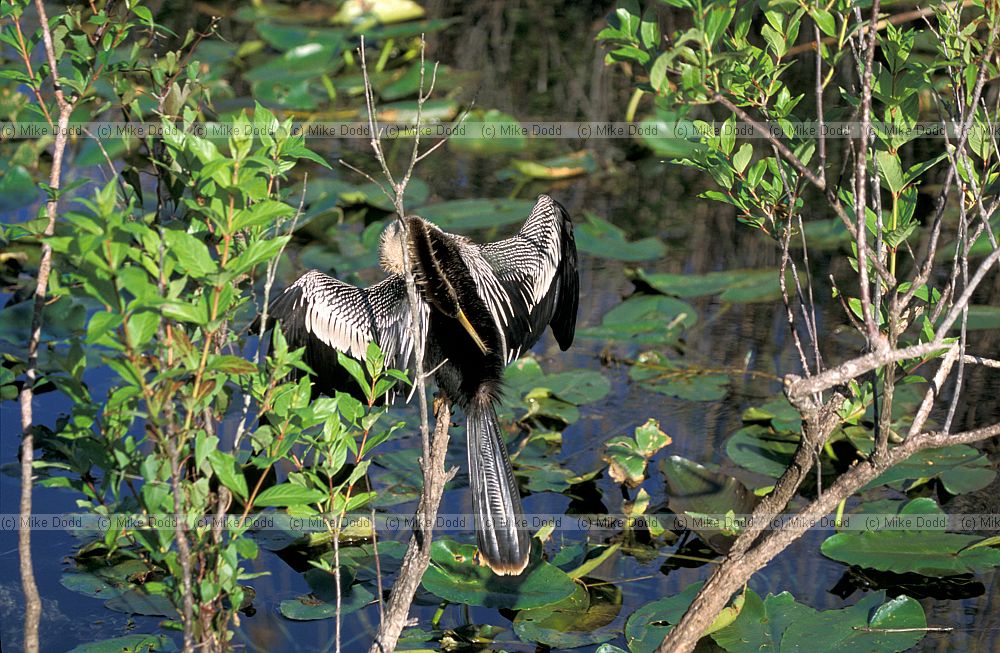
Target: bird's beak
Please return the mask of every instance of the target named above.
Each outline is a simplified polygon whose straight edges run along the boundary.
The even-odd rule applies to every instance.
[[[469,334],[479,349],[481,350],[483,354],[487,354],[489,350],[472,325],[462,310],[459,308],[457,316],[460,323]]]

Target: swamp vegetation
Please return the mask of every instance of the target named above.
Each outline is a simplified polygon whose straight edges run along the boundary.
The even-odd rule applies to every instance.
[[[100,1],[62,4],[15,0],[0,8],[0,356],[0,514],[0,638],[8,651],[366,650],[375,641],[399,650],[782,651],[996,651],[1000,629],[997,439],[1000,434],[1000,145],[1000,6],[994,0],[944,3],[690,0],[565,4],[390,0],[239,3]],[[473,529],[448,522],[470,512],[460,427],[432,409],[432,386],[410,370],[387,370],[376,346],[361,364],[343,359],[362,396],[314,397],[299,353],[258,325],[268,299],[310,267],[363,286],[379,280],[377,239],[396,214],[413,213],[482,242],[511,235],[541,192],[559,199],[574,218],[582,287],[575,345],[562,354],[550,335],[507,369],[500,418],[536,541],[526,573],[501,579],[476,563]],[[373,124],[426,126],[417,145],[411,131],[372,131]],[[562,123],[563,135],[515,128],[530,123]],[[305,128],[347,124],[360,131],[322,135]],[[434,529],[413,526],[413,514],[439,516]]]

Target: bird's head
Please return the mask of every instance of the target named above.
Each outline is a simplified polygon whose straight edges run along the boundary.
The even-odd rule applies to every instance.
[[[404,228],[400,220],[393,218],[380,236],[379,253],[380,265],[384,271],[390,274],[404,274],[404,249],[405,235]],[[416,216],[407,216],[405,220],[408,228],[420,227],[424,221]]]
[[[404,254],[403,250],[405,239],[404,227],[398,219],[392,219],[382,233],[379,246],[379,258],[381,269],[390,274],[402,274],[404,270]]]

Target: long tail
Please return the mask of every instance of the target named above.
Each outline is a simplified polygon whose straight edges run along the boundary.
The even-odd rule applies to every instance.
[[[498,575],[519,575],[529,563],[530,539],[526,530],[517,526],[522,520],[522,506],[512,468],[500,430],[493,403],[487,395],[478,393],[467,408],[467,445],[469,470],[476,521],[477,539],[480,552],[488,566]]]

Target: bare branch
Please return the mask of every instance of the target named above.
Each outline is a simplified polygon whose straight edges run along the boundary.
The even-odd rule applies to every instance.
[[[874,348],[879,338],[879,332],[873,316],[867,265],[861,253],[867,251],[866,201],[868,136],[871,120],[872,75],[874,55],[877,39],[875,31],[869,31],[868,40],[862,80],[860,142],[855,163],[855,196],[854,200],[856,227],[856,238],[859,255],[858,268],[862,315],[869,346]],[[870,25],[877,24],[881,0],[873,0]]]

